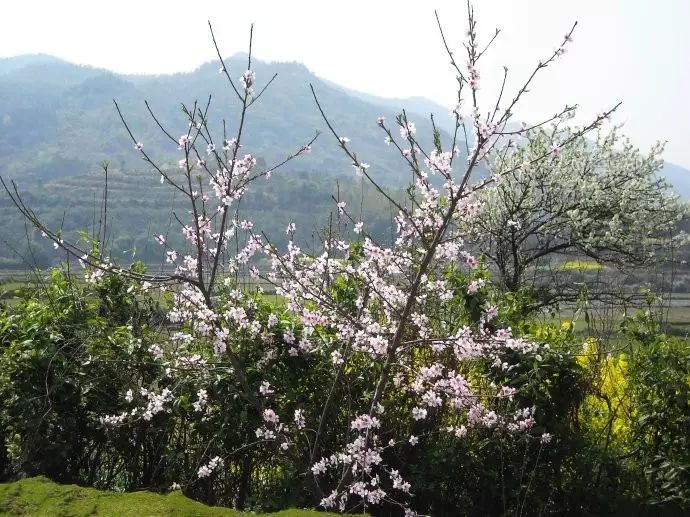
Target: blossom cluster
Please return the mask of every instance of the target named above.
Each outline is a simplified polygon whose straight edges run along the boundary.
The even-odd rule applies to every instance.
[[[257,171],[257,158],[240,150],[245,116],[255,97],[256,74],[248,69],[239,79],[242,114],[236,136],[214,141],[204,118],[190,111],[189,131],[177,140],[184,183],[175,184],[173,175],[162,175],[189,198],[188,220],[179,220],[187,249],[173,249],[164,235],[156,237],[177,284],[171,290],[167,323],[178,328],[148,351],[165,367],[165,387],[126,392],[125,402],[136,407],[100,420],[105,426],[123,425],[130,419],[148,421],[168,410],[181,392],[190,400],[189,418],[204,418],[227,402],[217,397],[214,383],[227,378],[246,409],[257,442],[280,448],[286,455],[305,450],[314,482],[334,484],[323,492],[322,507],[344,511],[359,505],[398,504],[410,517],[413,487],[389,461],[402,448],[423,447],[427,436],[414,428],[435,425],[431,433],[442,433],[457,441],[484,428],[522,434],[536,427],[536,408],[519,406],[516,388],[487,381],[490,370],[509,378],[513,367],[507,356],[538,354],[545,348],[500,327],[498,308],[484,300],[490,285],[468,240],[477,238],[474,225],[490,204],[481,192],[505,172],[473,182],[480,164],[489,165],[502,148],[508,165],[527,160],[532,168],[547,160],[566,160],[569,140],[567,133],[541,156],[529,156],[504,141],[530,132],[507,130],[514,104],[527,89],[529,82],[505,110],[497,103],[489,115],[478,107],[481,55],[471,10],[466,67],[462,69],[448,50],[459,77],[458,105],[451,110],[457,126],[452,144],[444,147],[437,134],[430,152],[417,141],[417,124],[404,113],[397,118],[398,131],[389,128],[383,116],[376,121],[391,149],[395,148],[414,174],[404,202],[389,195],[375,180],[374,166],[359,160],[350,147],[350,138],[337,134],[323,114],[338,144],[362,181],[370,182],[394,209],[394,228],[389,242],[368,234],[366,223],[352,213],[347,200],[337,198],[333,207],[338,229],[320,234],[320,241],[305,248],[298,226],[290,221],[285,229],[286,246],[276,247],[250,220],[241,218],[240,205],[255,180],[270,177],[272,169]],[[365,379],[370,385],[348,397],[350,420],[340,434],[329,435],[328,414],[340,403],[341,387]],[[296,393],[280,383],[280,371],[305,376],[328,375],[329,390],[324,394]],[[403,394],[410,403],[403,420],[416,434],[389,426],[391,394]],[[265,308],[258,289],[243,287],[240,278],[270,283],[285,306]],[[207,478],[225,466],[218,455],[197,469],[197,478]],[[512,222],[503,226],[514,233],[520,231],[522,222]],[[291,158],[310,151],[312,142],[301,146]],[[317,399],[310,411],[300,405],[307,399]],[[456,135],[465,134],[465,151],[461,151]],[[481,304],[479,316],[469,309],[469,304]],[[552,437],[545,432],[539,439],[544,446]],[[559,50],[538,69],[562,54]],[[142,144],[135,141],[135,150],[144,153]],[[467,103],[470,115],[461,113]],[[471,89],[465,100],[463,87]]]

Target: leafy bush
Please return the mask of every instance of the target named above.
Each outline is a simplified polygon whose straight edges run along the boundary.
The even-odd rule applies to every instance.
[[[676,505],[683,508],[690,508],[690,340],[668,337],[660,333],[656,324],[649,314],[642,313],[626,322],[627,332],[635,338],[635,347],[630,355],[629,378],[632,407],[630,417],[631,450],[629,454],[635,468],[644,473],[645,484],[640,493],[653,503]]]

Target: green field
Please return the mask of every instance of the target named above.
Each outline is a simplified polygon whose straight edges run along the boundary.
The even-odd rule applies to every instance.
[[[103,491],[71,485],[60,485],[52,482],[43,476],[0,485],[0,516],[12,516],[79,517],[83,516],[142,517],[164,516],[195,517],[216,516],[220,517],[259,516],[268,514],[244,513],[225,508],[207,506],[184,496],[178,491],[165,495],[148,492],[123,493]],[[326,517],[336,515],[315,511],[290,509],[269,515],[277,517]]]
[[[25,287],[32,285],[36,283],[36,275],[30,271],[16,270],[4,270],[0,269],[0,303],[14,304],[19,300],[20,290]],[[277,303],[282,301],[282,297],[276,295],[274,287],[266,282],[253,280],[248,277],[240,280],[242,288],[254,288],[259,285],[265,290],[261,297],[268,302],[273,303]],[[47,271],[42,271],[38,273],[39,277],[45,278]],[[222,277],[219,281],[221,283]]]
[[[623,308],[613,307],[592,308],[589,312],[589,322],[582,311],[578,313],[574,308],[565,307],[555,314],[544,315],[539,319],[543,323],[559,325],[566,323],[572,323],[577,334],[598,335],[614,332],[619,329],[625,315]],[[652,307],[652,312],[656,321],[658,322],[665,333],[681,337],[690,337],[690,293],[675,293],[670,300],[659,306]],[[639,309],[627,309],[627,316],[633,316]]]
[[[4,271],[0,270],[0,304],[2,302],[11,304],[16,302],[18,298],[18,290],[27,285],[27,283],[30,277],[27,273],[14,271]]]

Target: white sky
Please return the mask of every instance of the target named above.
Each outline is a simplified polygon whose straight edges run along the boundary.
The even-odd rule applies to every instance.
[[[0,57],[29,53],[47,53],[71,61],[128,73],[164,73],[190,70],[215,57],[206,22],[211,19],[225,56],[246,49],[249,24],[255,22],[254,54],[258,59],[302,62],[318,75],[354,89],[386,97],[423,96],[449,106],[454,102],[454,80],[435,25],[433,10],[438,9],[450,40],[459,44],[466,28],[465,1],[351,0],[344,2],[309,0],[196,0],[192,1],[2,0],[3,27],[0,33]],[[550,52],[575,20],[580,22],[569,51],[554,67],[546,69],[518,111],[519,118],[532,121],[551,115],[567,103],[580,105],[584,114],[593,115],[621,100],[623,105],[615,121],[626,123],[624,131],[636,145],[646,148],[657,140],[668,140],[666,159],[690,168],[690,62],[690,0],[475,0],[479,37],[486,41],[497,26],[504,31],[481,67],[482,95],[488,110],[502,65],[510,66],[512,92],[529,73],[537,60]]]

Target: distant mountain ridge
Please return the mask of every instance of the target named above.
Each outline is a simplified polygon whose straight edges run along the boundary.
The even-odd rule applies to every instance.
[[[143,101],[148,100],[164,124],[173,132],[185,132],[185,122],[179,108],[181,101],[190,104],[196,99],[203,103],[212,94],[212,122],[218,123],[223,116],[231,125],[238,110],[230,88],[214,62],[204,63],[191,72],[162,75],[121,75],[102,69],[74,64],[45,54],[0,58],[0,154],[3,158],[0,174],[17,178],[48,179],[93,171],[101,161],[108,160],[116,166],[132,168],[141,164],[112,105],[113,97],[118,100],[132,128],[157,159],[171,163],[177,152],[163,136],[145,111]],[[415,120],[422,141],[430,141],[429,113],[434,113],[437,127],[445,131],[447,141],[454,127],[448,108],[420,96],[407,98],[386,98],[348,89],[316,76],[300,63],[269,63],[253,60],[259,86],[277,72],[278,77],[249,118],[246,150],[262,157],[269,163],[276,162],[312,137],[317,130],[323,132],[311,156],[291,166],[301,170],[316,171],[328,176],[350,176],[349,163],[325,129],[309,90],[312,82],[331,121],[343,135],[352,138],[352,148],[362,160],[372,164],[372,170],[384,184],[399,187],[409,179],[409,172],[396,154],[383,147],[383,134],[376,125],[377,117],[383,115],[390,119],[403,109]],[[668,162],[662,172],[684,199],[690,199],[690,170]],[[226,60],[231,75],[238,78],[246,66],[246,54],[237,54]]]
[[[164,166],[176,170],[181,151],[163,135],[147,112],[143,100],[148,100],[157,117],[175,138],[189,129],[179,103],[204,103],[212,96],[209,123],[218,141],[223,138],[222,119],[227,120],[227,138],[234,136],[239,111],[236,97],[215,63],[206,63],[192,72],[157,76],[129,76],[87,66],[79,66],[46,56],[23,56],[0,61],[0,176],[16,180],[28,204],[52,227],[63,227],[66,236],[74,236],[78,229],[92,229],[103,185],[99,165],[104,159],[111,163],[109,209],[113,253],[126,253],[154,264],[159,260],[160,250],[149,243],[151,233],[164,233],[170,224],[170,208],[186,210],[166,185],[160,185],[150,166],[143,164],[118,116],[112,100],[116,98],[134,134],[152,158]],[[323,108],[341,135],[351,138],[350,147],[361,160],[371,164],[369,172],[396,194],[410,179],[410,171],[392,146],[386,146],[377,118],[384,115],[392,123],[396,113],[389,108],[372,105],[325,84],[302,64],[253,62],[258,89],[277,72],[278,78],[251,110],[243,139],[244,151],[255,155],[263,165],[277,163],[309,141],[317,131],[322,132],[311,153],[290,163],[284,174],[275,174],[269,183],[261,183],[243,203],[244,213],[278,243],[285,238],[284,225],[293,220],[308,239],[318,235],[334,206],[332,193],[363,207],[370,233],[388,236],[392,211],[359,182],[349,160],[325,126],[312,97],[309,84],[313,84]],[[0,193],[0,268],[24,267],[27,263],[53,264],[62,257],[36,232],[26,229],[20,214],[5,195]],[[225,61],[232,77],[239,78],[246,68],[246,56],[237,55]],[[416,120],[420,138],[428,146],[431,142],[431,124],[423,119]],[[170,243],[184,247],[176,230],[171,232]]]
[[[210,124],[217,138],[222,138],[222,120],[226,119],[228,138],[235,132],[238,112],[236,96],[214,62],[205,63],[192,72],[163,75],[124,75],[93,67],[77,65],[46,55],[28,55],[0,59],[0,176],[16,180],[28,203],[52,224],[59,226],[63,220],[66,235],[92,226],[102,186],[99,164],[106,159],[111,165],[113,250],[128,250],[147,261],[155,262],[160,249],[149,247],[147,234],[163,232],[169,223],[169,210],[174,200],[134,149],[112,103],[115,97],[135,135],[152,158],[164,166],[176,169],[181,151],[163,135],[147,112],[143,102],[147,99],[159,119],[175,138],[189,129],[179,103],[206,102],[211,94]],[[285,237],[284,224],[294,220],[304,231],[317,233],[333,208],[331,196],[336,190],[369,213],[371,232],[388,237],[393,210],[361,186],[350,163],[323,122],[308,87],[312,83],[327,115],[340,134],[351,139],[349,146],[361,160],[371,165],[369,172],[396,195],[401,195],[410,178],[410,171],[393,146],[386,146],[377,118],[384,115],[392,126],[396,115],[404,108],[417,127],[419,140],[430,149],[432,130],[428,115],[433,112],[444,143],[448,146],[454,125],[448,109],[422,97],[388,99],[353,91],[319,78],[300,63],[269,63],[253,60],[258,89],[277,72],[278,78],[250,112],[243,141],[245,150],[269,165],[279,162],[321,131],[311,153],[290,163],[285,175],[278,175],[244,204],[249,216],[278,240]],[[0,193],[0,268],[17,266],[28,261],[27,253],[44,266],[59,259],[50,245],[36,233],[25,236],[24,221],[6,196]],[[668,163],[662,171],[685,199],[690,199],[690,170]],[[225,62],[233,79],[245,71],[246,55],[234,55]]]
[[[191,73],[150,76],[126,76],[91,67],[74,65],[48,56],[39,55],[0,59],[0,154],[3,158],[0,174],[16,178],[48,179],[82,173],[95,169],[104,159],[121,168],[138,166],[140,161],[114,108],[112,98],[117,99],[132,129],[154,158],[172,164],[179,153],[158,129],[144,107],[144,99],[148,101],[165,127],[175,135],[186,132],[186,121],[180,109],[181,101],[191,106],[195,99],[204,104],[211,94],[210,125],[220,132],[222,118],[227,120],[229,137],[233,133],[239,109],[234,94],[215,63],[205,63]],[[245,145],[247,151],[263,158],[268,164],[278,162],[312,138],[317,131],[323,132],[310,156],[291,166],[301,170],[317,171],[330,176],[351,176],[353,172],[349,162],[325,127],[310,92],[309,83],[313,84],[326,113],[342,135],[352,139],[351,147],[362,160],[371,164],[371,171],[386,185],[401,185],[410,178],[404,162],[383,141],[385,136],[375,122],[380,115],[393,120],[395,112],[388,107],[372,105],[329,86],[299,63],[266,63],[255,60],[253,65],[259,89],[275,72],[279,76],[266,93],[253,107],[247,123]],[[239,78],[246,65],[245,58],[237,54],[226,61],[231,76]],[[431,140],[431,124],[426,120],[417,120],[420,138],[428,144]]]

